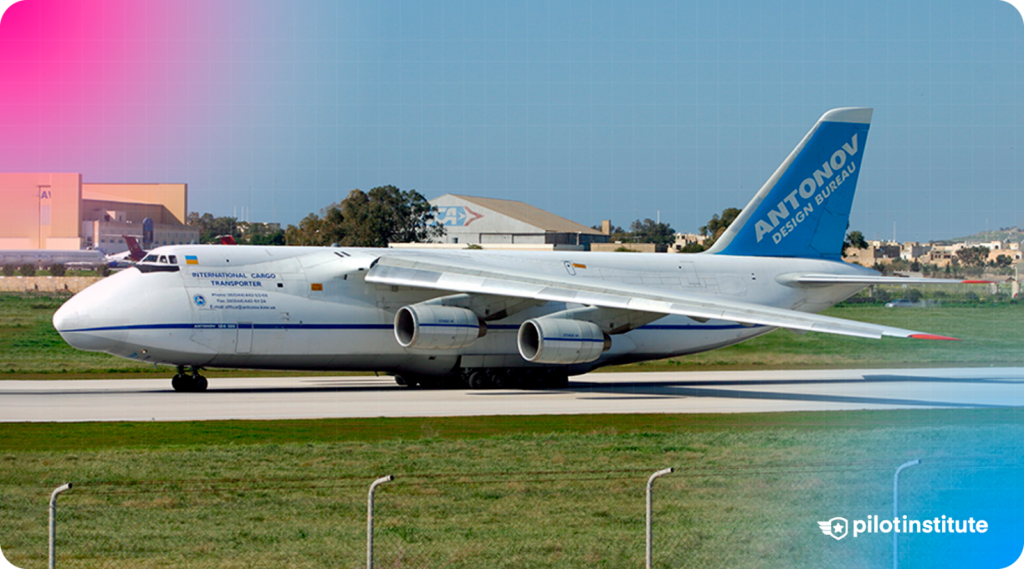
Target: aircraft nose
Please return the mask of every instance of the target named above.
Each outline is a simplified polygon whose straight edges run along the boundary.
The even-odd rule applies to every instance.
[[[95,303],[98,290],[92,290],[95,288],[104,289],[102,281],[76,295],[64,303],[54,314],[52,320],[55,329],[68,344],[81,350],[110,352],[124,344],[125,333],[124,326],[117,326],[123,318],[111,318],[111,306]]]
[[[56,330],[63,335],[63,332],[78,328],[79,312],[75,305],[74,296],[61,306],[54,314],[52,320],[53,325]]]

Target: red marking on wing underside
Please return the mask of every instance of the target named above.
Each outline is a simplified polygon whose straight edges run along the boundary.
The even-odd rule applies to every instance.
[[[919,339],[930,340],[953,341],[960,341],[960,339],[952,337],[930,334],[914,334],[909,336],[910,338]]]

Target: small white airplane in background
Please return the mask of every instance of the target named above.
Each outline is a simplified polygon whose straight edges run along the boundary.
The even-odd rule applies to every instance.
[[[208,385],[200,370],[209,367],[272,369],[383,371],[394,375],[399,384],[412,386],[461,381],[473,388],[516,385],[565,386],[569,377],[604,366],[690,354],[732,345],[779,328],[873,338],[953,339],[930,334],[814,314],[875,283],[959,282],[883,277],[875,271],[841,262],[841,251],[873,110],[843,107],[824,114],[710,250],[699,254],[635,254],[572,252],[435,251],[386,249],[192,245],[158,247],[139,263],[84,290],[55,313],[52,323],[68,343],[83,350],[101,351],[139,361],[178,366],[172,384],[179,391],[203,391]]]
[[[104,256],[103,263],[111,268],[125,268],[136,262],[142,261],[146,254],[139,243],[138,238],[128,235],[121,235],[128,247],[128,250],[121,252]]]

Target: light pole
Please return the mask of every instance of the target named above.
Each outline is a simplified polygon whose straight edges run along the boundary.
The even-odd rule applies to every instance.
[[[898,523],[898,502],[899,476],[902,470],[920,464],[920,459],[915,459],[901,465],[896,471],[894,476],[893,493],[894,498],[893,521],[894,525]],[[898,569],[898,539],[899,533],[896,526],[894,527],[893,535],[894,539],[893,548],[893,565],[894,569]]]

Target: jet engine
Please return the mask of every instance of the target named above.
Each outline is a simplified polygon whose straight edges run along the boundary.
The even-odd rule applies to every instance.
[[[394,331],[396,339],[401,346],[407,348],[446,350],[465,347],[473,343],[476,339],[485,335],[486,326],[473,311],[464,308],[438,305],[418,304],[401,307],[396,314],[394,322]]]
[[[545,317],[525,321],[521,326],[518,333],[518,346],[520,354],[528,361],[535,363],[554,364],[572,364],[590,362],[596,360],[602,352],[610,348],[611,340],[597,324],[588,321]]]

